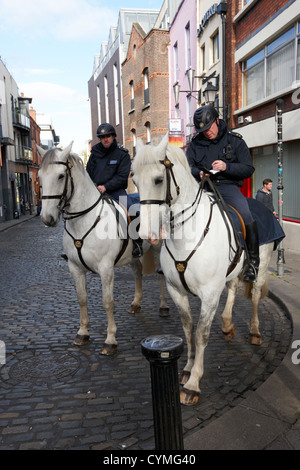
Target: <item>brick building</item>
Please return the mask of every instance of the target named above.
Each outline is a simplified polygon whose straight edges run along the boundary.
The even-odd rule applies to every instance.
[[[132,24],[137,21],[146,33],[153,27],[153,25],[160,10],[132,9],[120,9],[117,26],[110,27],[108,41],[101,43],[100,53],[95,56],[93,74],[88,83],[88,90],[91,109],[91,118],[92,134],[91,147],[99,142],[96,133],[99,124],[105,122],[110,122],[115,128],[118,142],[124,145],[123,97],[122,88],[121,65],[126,56],[129,41],[130,37]]]
[[[133,24],[126,58],[122,65],[123,107],[124,105],[124,129],[125,145],[129,150],[133,158],[135,154],[136,138],[141,138],[145,143],[149,143],[153,140],[157,140],[167,133],[168,129],[169,106],[168,85],[169,87],[168,54],[169,32],[161,29],[157,30],[153,28],[147,35],[138,23]]]

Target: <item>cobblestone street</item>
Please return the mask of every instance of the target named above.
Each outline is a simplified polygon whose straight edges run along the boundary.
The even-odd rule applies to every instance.
[[[73,340],[79,327],[79,311],[74,284],[66,263],[61,257],[63,227],[62,222],[55,230],[45,227],[38,216],[28,221],[0,233],[1,279],[0,322],[0,338],[6,345],[6,364],[0,367],[0,450],[35,449],[92,449],[105,450],[115,449],[154,450],[154,436],[149,362],[142,355],[140,342],[147,336],[158,334],[172,334],[184,338],[181,322],[173,304],[170,299],[170,318],[159,318],[159,294],[156,275],[144,276],[144,296],[141,313],[134,315],[126,312],[133,298],[134,282],[129,267],[117,268],[115,272],[115,319],[117,324],[118,354],[107,358],[98,354],[106,336],[106,317],[101,301],[101,288],[99,276],[88,273],[89,312],[91,341],[88,345],[80,348],[73,345]],[[221,330],[221,314],[226,301],[224,292],[213,324],[205,358],[205,369],[199,403],[192,407],[181,407],[184,437],[199,427],[203,427],[239,403],[268,378],[281,362],[289,348],[292,334],[290,322],[277,304],[267,296],[259,305],[261,331],[263,338],[261,346],[251,346],[247,340],[252,303],[239,296],[234,307],[236,335],[232,342],[225,342]],[[195,298],[190,298],[195,322],[198,318],[200,301]],[[179,369],[185,364],[186,347],[178,364]]]

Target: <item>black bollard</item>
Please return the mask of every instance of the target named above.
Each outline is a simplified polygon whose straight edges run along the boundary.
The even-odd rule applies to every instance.
[[[183,350],[183,340],[178,337],[170,335],[159,335],[148,337],[141,342],[142,352],[150,363],[152,390],[152,401],[154,422],[155,442],[155,446],[156,450],[183,450],[182,420],[181,415],[179,392],[179,386],[177,362]]]

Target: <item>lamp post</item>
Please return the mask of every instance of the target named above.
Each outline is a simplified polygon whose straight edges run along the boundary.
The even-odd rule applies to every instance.
[[[206,88],[203,92],[203,93],[205,100],[206,103],[212,105],[214,104],[216,98],[216,94],[218,90],[219,89],[210,82],[208,82]]]
[[[276,102],[277,128],[277,138],[278,160],[278,214],[278,220],[282,228],[283,226],[283,163],[282,159],[283,155],[282,144],[282,112],[283,100],[279,98]],[[283,241],[281,241],[278,246],[277,272],[279,276],[283,274],[283,265],[285,264],[283,244]]]

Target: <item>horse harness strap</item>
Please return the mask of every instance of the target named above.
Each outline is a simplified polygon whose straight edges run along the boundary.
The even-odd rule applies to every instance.
[[[195,247],[189,255],[184,261],[177,261],[174,257],[169,248],[165,240],[165,246],[169,254],[172,258],[174,260],[175,266],[179,274],[180,279],[184,287],[187,291],[193,295],[196,295],[189,288],[186,282],[184,274],[186,270],[188,263],[188,262],[192,257],[200,246],[205,238],[209,230],[212,217],[213,207],[215,203],[215,201],[210,200],[210,212],[208,220],[202,235]]]
[[[81,262],[87,270],[91,271],[91,272],[95,273],[85,262],[81,252],[85,239],[92,231],[97,225],[101,218],[102,210],[103,212],[104,200],[106,200],[110,204],[114,204],[110,198],[104,198],[102,194],[98,200],[97,203],[92,206],[95,207],[101,199],[102,201],[102,206],[99,214],[96,218],[94,223],[86,233],[81,239],[77,239],[70,233],[66,227],[66,222],[69,218],[64,218],[64,228],[70,237],[73,239],[74,245],[77,250],[78,256]],[[127,247],[128,243],[128,236],[123,241],[122,247],[115,260],[114,265],[117,263],[124,253]],[[88,210],[83,212],[85,213],[89,211]],[[70,217],[71,219],[75,217]]]
[[[60,199],[58,206],[60,211],[68,216],[63,215],[64,221],[64,228],[68,234],[74,241],[74,246],[76,247],[79,258],[81,262],[88,271],[94,272],[85,262],[81,252],[83,244],[85,239],[97,225],[101,218],[101,212],[102,214],[104,200],[107,200],[108,203],[113,205],[113,202],[111,198],[106,197],[101,194],[96,202],[86,210],[78,212],[70,213],[64,210],[69,201],[72,197],[74,192],[74,184],[72,175],[71,170],[73,166],[71,162],[68,159],[66,162],[62,161],[54,161],[49,164],[58,164],[66,166],[67,170],[65,183],[63,193],[59,195],[48,195],[42,196],[42,199]],[[99,214],[96,218],[95,222],[81,239],[77,239],[67,230],[66,225],[66,221],[82,216],[89,212],[97,206],[101,199],[102,203],[102,206]],[[114,264],[116,264],[124,253],[126,248],[128,244],[128,236],[123,241],[122,248],[117,256]],[[67,201],[66,197],[68,189],[68,182],[70,178],[71,184],[71,193],[69,198]]]
[[[155,204],[161,205],[162,204],[167,203],[170,208],[172,199],[171,190],[171,177],[176,188],[177,195],[181,194],[180,193],[180,188],[177,183],[174,174],[172,167],[174,165],[166,155],[164,159],[165,160],[159,160],[161,164],[165,165],[166,171],[166,177],[167,181],[166,190],[166,198],[163,200],[150,199],[148,200],[142,200],[141,199],[140,204],[146,204],[150,205]]]
[[[68,182],[68,181],[70,177],[71,185],[71,194],[69,198],[70,200],[72,196],[74,191],[74,184],[73,179],[71,173],[71,168],[73,167],[72,163],[68,160],[66,162],[62,161],[55,161],[50,163],[51,165],[54,164],[58,164],[66,166],[67,170],[65,184],[64,189],[62,194],[58,195],[48,195],[50,196],[44,195],[43,194],[42,199],[46,200],[47,199],[60,199],[58,206],[62,212],[63,208],[67,205],[66,194],[67,196]]]

